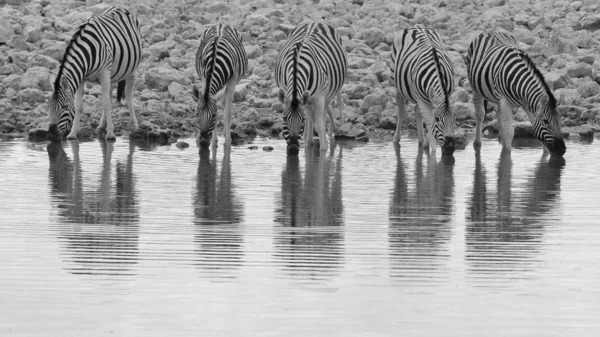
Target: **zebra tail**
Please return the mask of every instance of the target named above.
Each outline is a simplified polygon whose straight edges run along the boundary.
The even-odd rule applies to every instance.
[[[118,82],[117,91],[117,103],[120,103],[124,97],[125,95],[125,90],[126,80],[122,80]]]

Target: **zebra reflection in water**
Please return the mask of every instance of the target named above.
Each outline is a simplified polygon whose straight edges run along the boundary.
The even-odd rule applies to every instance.
[[[235,196],[235,187],[232,181],[230,156],[231,148],[227,146],[223,148],[224,152],[219,174],[218,172],[216,156],[216,146],[211,151],[207,148],[200,149],[200,153],[197,174],[197,180],[194,198],[195,234],[194,238],[199,259],[197,263],[199,268],[211,276],[223,277],[222,272],[236,270],[242,265],[243,253],[243,235],[241,225],[243,218],[243,203]]]
[[[491,272],[504,273],[508,271],[525,270],[531,268],[531,263],[538,252],[543,238],[545,223],[545,214],[555,208],[560,189],[560,180],[565,162],[563,158],[555,157],[549,159],[544,154],[536,165],[533,175],[521,189],[516,188],[512,179],[512,160],[509,152],[503,150],[497,166],[496,194],[488,189],[487,173],[481,159],[480,151],[476,150],[474,181],[473,190],[467,216],[466,243],[466,258],[469,263],[470,269],[473,273]]]
[[[276,225],[275,238],[276,258],[281,264],[283,269],[297,275],[314,279],[321,279],[335,274],[342,264],[343,252],[343,235],[342,172],[342,149],[340,145],[338,155],[327,157],[324,152],[319,153],[318,149],[306,148],[305,157],[306,166],[303,180],[299,156],[287,156],[285,168],[282,172],[282,187],[280,205],[276,210],[275,221]]]
[[[390,225],[388,235],[392,276],[413,281],[423,276],[423,282],[432,281],[430,271],[436,270],[448,257],[446,245],[450,239],[451,231],[449,224],[451,220],[454,194],[454,179],[453,175],[454,163],[454,156],[442,156],[441,161],[437,161],[434,153],[425,152],[422,147],[419,147],[414,169],[414,181],[407,178],[407,169],[401,156],[399,146],[395,145],[397,161],[395,180],[389,210]],[[423,164],[424,154],[426,165]]]
[[[56,227],[61,245],[68,256],[68,270],[74,274],[117,275],[125,275],[134,274],[133,269],[138,260],[139,208],[135,188],[135,178],[133,174],[133,154],[136,146],[130,143],[128,155],[124,161],[118,159],[116,163],[116,181],[114,185],[111,161],[113,150],[113,143],[100,140],[103,158],[98,189],[89,189],[89,178],[84,178],[84,174],[79,156],[79,142],[70,142],[74,158],[70,160],[61,143],[50,143],[47,148],[50,161],[49,175],[52,186],[51,195],[58,212],[58,223]]]

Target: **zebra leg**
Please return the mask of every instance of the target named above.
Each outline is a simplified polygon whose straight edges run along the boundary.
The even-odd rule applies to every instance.
[[[394,144],[398,144],[400,140],[401,136],[402,123],[404,118],[406,115],[406,103],[404,97],[400,94],[402,93],[397,92],[396,96],[397,108],[398,106],[397,115],[397,123],[396,130],[394,136]],[[415,117],[418,113],[418,111],[415,111]]]
[[[475,138],[473,144],[474,148],[480,148],[482,143],[481,141],[483,120],[485,116],[484,101],[484,97],[479,94],[473,91],[473,100],[475,111],[476,127],[475,134]]]
[[[107,131],[105,139],[108,140],[115,140],[116,138],[114,134],[114,126],[112,122],[111,109],[111,96],[110,98],[111,91],[111,87],[110,70],[104,70],[100,76],[100,83],[102,87],[102,95],[103,115],[102,120],[104,120],[106,124],[106,129]]]
[[[305,112],[306,116],[304,129],[304,133],[305,143],[307,146],[312,144],[313,140],[314,128],[314,124],[315,112],[314,114],[315,106],[312,104],[307,104],[305,107]]]
[[[342,93],[341,88],[340,90],[337,94],[337,103],[339,112],[339,116],[342,126],[344,123],[343,104],[342,97]]]
[[[238,83],[232,80],[227,86],[225,90],[224,97],[223,121],[224,127],[225,145],[230,147],[231,143],[231,134],[230,129],[232,121],[232,102],[235,90],[235,85]],[[213,130],[213,138],[217,134]]]
[[[419,146],[423,146],[426,140],[424,136],[426,132],[425,130],[424,132],[423,119],[420,110],[419,105],[416,105],[415,108],[415,114],[414,112],[417,130],[418,142]]]
[[[125,96],[127,104],[129,111],[130,119],[129,124],[130,130],[136,130],[138,127],[138,121],[134,110],[132,96],[133,96],[133,92],[135,81],[135,72],[134,72],[126,76],[125,82],[126,80],[125,89]]]
[[[82,81],[75,94],[74,100],[75,108],[75,115],[71,130],[71,131],[67,137],[68,140],[77,140],[77,134],[80,128],[80,120],[82,112],[82,102],[83,90],[85,85],[85,81]]]
[[[325,107],[327,111],[327,115],[329,116],[330,124],[327,133],[330,138],[333,138],[335,133],[337,132],[335,121],[333,114],[333,109],[331,105],[333,100],[331,99],[327,99],[325,103]]]
[[[432,153],[434,154],[436,150],[436,145],[437,143],[433,133],[433,111],[432,107],[425,103],[421,103],[420,110],[422,111],[423,123],[426,128],[424,137],[423,148],[430,148]]]
[[[319,97],[314,99],[313,104],[315,123],[315,127],[319,137],[320,151],[327,151],[328,147],[328,141],[326,133],[325,122],[325,97]]]
[[[500,101],[500,108],[497,117],[500,129],[502,143],[503,145],[503,150],[510,151],[512,142],[514,135],[514,130],[512,124],[513,114],[513,110],[511,105],[506,99],[502,98]]]

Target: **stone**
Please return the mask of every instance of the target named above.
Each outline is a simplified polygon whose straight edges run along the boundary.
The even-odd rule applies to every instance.
[[[164,41],[158,42],[148,47],[147,49],[150,53],[151,59],[155,61],[159,61],[165,58],[169,57],[170,53],[178,44],[173,40],[166,40]]]
[[[56,60],[48,56],[40,54],[33,54],[27,61],[27,65],[29,68],[34,67],[42,67],[50,69],[55,69],[59,67],[60,63]]]
[[[520,28],[521,27],[516,27],[512,32],[513,37],[519,42],[522,42],[528,45],[533,45],[536,41],[535,35],[528,29]]]
[[[571,78],[566,74],[564,73],[550,72],[545,75],[545,79],[547,83],[552,90],[555,90],[568,87],[568,86],[573,84],[573,82]]]
[[[49,69],[42,67],[33,67],[28,69],[22,76],[19,86],[19,89],[31,88],[44,91],[53,91],[53,77],[54,77]]]
[[[359,123],[355,124],[349,122],[345,123],[337,129],[335,134],[335,138],[356,139],[362,138],[367,136],[366,133],[366,129],[364,125]]]
[[[258,148],[258,146],[254,145],[253,146],[249,146],[248,149],[253,150],[257,150]]]
[[[41,50],[42,54],[50,57],[60,62],[61,62],[66,48],[67,44],[63,42],[51,42]]]
[[[249,90],[251,86],[251,82],[241,82],[243,83],[239,83],[235,86],[234,93],[233,101],[236,102],[240,102],[245,100]]]
[[[554,95],[558,101],[560,105],[577,105],[581,102],[581,98],[579,94],[576,89],[560,88],[562,89],[559,89],[554,91]]]
[[[165,91],[172,82],[176,82],[183,85],[191,84],[189,78],[184,75],[173,69],[168,68],[159,66],[159,67],[150,68],[145,72],[143,76],[145,84],[150,88],[156,89],[160,91]]]
[[[569,77],[574,78],[581,78],[585,77],[594,78],[594,73],[593,69],[590,64],[582,63],[576,63],[578,64],[571,65],[567,67],[567,73]]]
[[[20,104],[25,103],[33,104],[45,102],[46,100],[46,96],[41,90],[33,88],[27,88],[20,90],[17,95],[17,98]]]
[[[367,95],[370,93],[371,89],[370,87],[362,83],[351,83],[343,86],[342,91],[344,93],[348,95],[350,99],[362,99]]]
[[[47,131],[46,129],[38,128],[33,128],[28,131],[28,139],[31,141],[45,141],[46,139],[46,135]]]
[[[563,127],[562,126],[561,131],[565,137],[565,134],[567,138],[570,138],[574,136],[572,135],[577,135],[579,138],[584,139],[593,139],[594,135],[594,127],[588,124],[584,124],[584,125],[569,127]]]
[[[581,18],[573,28],[577,30],[583,30],[596,31],[600,29],[600,14],[591,14],[593,15],[588,15]]]
[[[576,119],[580,118],[580,117],[585,110],[584,108],[578,106],[570,105],[559,105],[557,108],[557,112],[563,117],[567,117],[572,119]]]
[[[8,17],[0,16],[0,44],[7,43],[15,34],[14,29],[9,18]]]
[[[565,53],[575,56],[577,56],[577,50],[578,50],[577,46],[567,39],[555,34],[549,40],[547,48],[543,51],[543,55],[547,57],[558,54]]]
[[[514,138],[536,138],[534,133],[532,124],[529,122],[517,122],[515,123],[514,124]]]
[[[460,102],[465,103],[469,102],[470,98],[470,96],[467,90],[462,87],[457,87],[450,97],[450,101],[451,103]]]
[[[593,81],[590,80],[580,84],[577,89],[577,91],[583,99],[593,96],[594,96],[600,93],[600,86],[597,82]]]
[[[271,78],[272,74],[272,69],[269,68],[267,64],[261,64],[253,68],[252,74],[259,77],[260,78],[265,80],[269,80]]]
[[[362,29],[357,35],[363,40],[365,44],[371,48],[375,47],[386,40],[385,33],[380,29],[376,27],[371,27]]]
[[[188,148],[190,146],[189,143],[188,143],[184,141],[179,141],[176,143],[176,147],[181,149]]]
[[[255,125],[251,122],[243,122],[239,124],[235,127],[235,131],[241,132],[249,136],[254,136],[257,134],[257,130]]]
[[[378,90],[374,92],[364,97],[364,98],[361,105],[361,109],[363,112],[367,112],[372,106],[381,106],[384,110],[385,108],[387,103],[388,97],[386,93],[382,90]]]
[[[380,121],[378,127],[383,129],[394,130],[396,129],[397,125],[397,123],[396,118],[390,117],[382,117]]]
[[[456,116],[456,120],[460,122],[463,121],[476,118],[475,117],[475,112],[473,103],[456,102],[454,105],[454,112]]]
[[[250,59],[254,59],[262,55],[262,49],[260,45],[251,45],[247,46],[244,46],[247,56]]]
[[[377,79],[380,83],[389,81],[390,77],[390,69],[388,65],[384,62],[380,61],[373,64],[373,65],[369,67],[369,71],[377,77]]]
[[[274,150],[275,149],[271,146],[265,146],[261,149],[263,149],[263,151],[269,152]]]
[[[186,89],[182,84],[175,82],[171,82],[173,83],[169,84],[167,89],[169,97],[174,99],[176,100],[180,100],[188,93],[183,92],[187,90]]]

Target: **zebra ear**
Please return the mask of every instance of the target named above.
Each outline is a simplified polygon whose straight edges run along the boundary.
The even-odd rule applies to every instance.
[[[543,107],[548,105],[549,100],[547,96],[546,95],[542,95],[539,100],[539,104],[538,102],[540,108],[544,108]]]
[[[310,94],[309,91],[305,91],[302,95],[301,100],[301,104],[303,105],[307,105],[310,98]]]
[[[59,81],[61,89],[65,90],[66,89],[68,88],[69,84],[68,80],[66,76],[61,76],[60,81]]]
[[[436,106],[441,103],[441,99],[436,95],[435,90],[433,87],[430,87],[428,91],[428,97],[430,98],[432,105]]]
[[[199,100],[200,93],[198,88],[194,85],[192,87],[192,95],[194,100],[197,101]]]
[[[279,101],[283,104],[285,104],[285,93],[284,89],[280,88],[278,92],[278,97]]]

